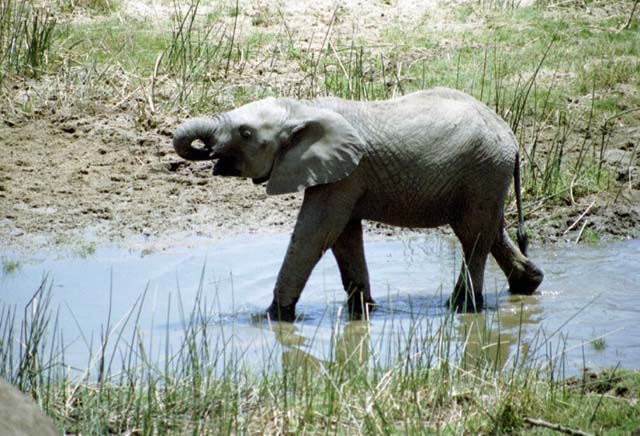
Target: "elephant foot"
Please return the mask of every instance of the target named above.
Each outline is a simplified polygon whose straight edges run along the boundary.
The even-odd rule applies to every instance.
[[[376,309],[376,304],[374,300],[370,298],[366,299],[363,298],[362,294],[358,294],[360,295],[355,295],[349,298],[347,303],[349,312],[349,318],[352,320],[365,320],[369,319],[369,314]]]
[[[484,300],[481,294],[474,295],[466,292],[464,290],[454,291],[454,292],[447,302],[447,307],[456,312],[457,313],[473,313],[482,311],[484,307]]]
[[[295,304],[287,306],[282,306],[273,301],[265,313],[265,318],[272,321],[288,322],[291,323],[295,321]]]
[[[509,291],[514,294],[526,295],[530,295],[534,293],[543,280],[544,276],[544,272],[531,262],[527,262],[525,265],[523,270],[513,272],[508,279],[509,287]]]

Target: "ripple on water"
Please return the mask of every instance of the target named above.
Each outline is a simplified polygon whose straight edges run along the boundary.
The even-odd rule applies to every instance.
[[[19,264],[13,271],[3,271],[0,280],[0,303],[6,307],[24,307],[46,273],[52,282],[51,308],[60,308],[59,326],[68,340],[67,363],[86,365],[89,345],[83,339],[99,334],[106,321],[110,288],[113,293],[112,320],[123,320],[147,288],[139,323],[149,337],[157,340],[157,358],[162,359],[166,333],[174,350],[183,340],[184,319],[198,299],[206,309],[203,317],[209,325],[209,334],[219,336],[240,353],[250,366],[261,367],[267,357],[272,366],[274,344],[280,344],[288,352],[303,353],[314,359],[330,359],[337,331],[342,341],[356,343],[366,338],[367,348],[381,361],[402,350],[411,328],[425,338],[444,326],[449,326],[451,336],[460,343],[466,341],[466,353],[476,345],[487,350],[486,338],[501,337],[497,353],[501,364],[508,362],[519,346],[545,354],[554,340],[553,350],[565,349],[568,367],[578,369],[585,363],[592,368],[611,366],[640,368],[640,306],[636,303],[640,290],[640,241],[627,241],[596,245],[558,246],[533,249],[531,256],[545,271],[545,280],[535,296],[511,296],[506,291],[506,280],[493,261],[488,265],[486,299],[490,309],[481,315],[452,315],[443,307],[456,279],[461,256],[456,240],[437,236],[366,241],[366,250],[374,297],[380,306],[364,329],[360,323],[346,321],[344,314],[344,293],[335,261],[328,253],[317,266],[299,303],[301,317],[295,325],[275,330],[269,324],[252,322],[252,315],[261,311],[270,303],[273,286],[288,243],[287,235],[269,236],[246,235],[215,243],[198,239],[153,252],[143,247],[98,247],[92,254],[80,256],[62,252],[46,252],[22,258],[8,252],[0,253],[0,259]],[[589,342],[604,337],[605,349],[596,349]]]

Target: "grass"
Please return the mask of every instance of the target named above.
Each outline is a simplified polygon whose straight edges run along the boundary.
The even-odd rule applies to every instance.
[[[152,25],[129,18],[111,18],[103,20],[82,22],[84,23],[60,25],[61,35],[65,35],[62,49],[69,51],[68,55],[76,64],[95,64],[102,67],[117,64],[125,70],[148,76],[152,74],[154,65],[158,52],[165,49],[168,39],[168,35],[158,33]]]
[[[36,76],[45,72],[49,61],[49,56],[56,34],[56,19],[49,9],[34,6],[29,2],[22,0],[1,0],[0,5],[0,51],[2,55],[0,59],[0,86],[8,72],[32,76]]]
[[[13,273],[17,271],[21,268],[21,265],[19,261],[7,260],[3,260],[2,263],[2,269],[5,274],[9,274]]]
[[[57,7],[62,11],[67,13],[80,12],[89,12],[97,15],[111,13],[117,11],[120,5],[120,0],[57,0],[56,3]]]
[[[84,259],[90,257],[95,254],[97,247],[96,243],[93,241],[82,241],[76,245],[74,249],[74,254]]]
[[[24,117],[41,117],[47,101],[55,101],[60,112],[105,115],[126,102],[143,128],[155,125],[155,117],[217,112],[269,95],[309,98],[326,95],[365,100],[388,98],[431,86],[449,86],[469,92],[495,109],[513,128],[521,145],[526,211],[578,204],[592,195],[619,189],[602,156],[623,137],[624,127],[638,122],[640,76],[638,19],[627,22],[631,2],[615,1],[625,13],[587,15],[572,2],[539,1],[536,7],[517,8],[514,1],[485,1],[467,4],[453,12],[453,22],[479,24],[434,30],[425,24],[381,28],[381,41],[372,41],[365,35],[336,37],[329,31],[304,38],[281,16],[272,12],[251,18],[255,28],[243,28],[244,12],[237,4],[209,11],[197,0],[175,10],[164,26],[113,13],[120,3],[105,1],[59,1],[57,11],[32,7],[32,2],[2,0],[0,26],[0,95],[9,108]],[[640,428],[640,377],[637,372],[617,370],[571,379],[563,377],[562,351],[550,354],[547,361],[537,361],[523,353],[516,362],[505,357],[495,330],[475,326],[459,333],[455,317],[437,327],[421,316],[399,335],[406,346],[386,361],[377,358],[366,325],[336,323],[329,354],[320,360],[304,353],[289,325],[272,327],[278,341],[265,360],[272,368],[257,369],[246,365],[228,338],[221,341],[211,335],[209,320],[215,311],[200,295],[190,311],[181,312],[182,347],[151,350],[146,330],[137,322],[145,296],[119,324],[107,317],[101,337],[85,338],[90,350],[87,368],[70,368],[65,359],[68,338],[57,327],[59,314],[49,311],[50,283],[45,281],[24,311],[0,306],[0,374],[33,396],[67,433],[86,434],[126,433],[360,433],[433,433],[506,434],[524,432],[551,433],[533,422],[540,420],[595,433],[630,433]],[[18,100],[9,83],[28,83],[29,92]],[[594,242],[600,235],[586,226],[577,239]],[[89,21],[70,18],[85,11],[106,15]],[[78,250],[88,257],[96,250],[89,243]],[[20,266],[3,262],[3,271],[14,270]],[[587,2],[601,13],[603,2]],[[342,19],[337,8],[332,23]]]
[[[606,342],[604,338],[602,337],[598,337],[593,340],[591,344],[594,349],[599,351],[603,351],[606,347]]]
[[[505,353],[500,345],[503,341],[493,322],[482,316],[445,316],[440,324],[417,313],[406,327],[398,330],[392,315],[382,335],[387,341],[374,341],[367,323],[334,320],[329,348],[321,358],[305,353],[313,344],[305,343],[294,325],[262,325],[277,342],[263,353],[262,367],[243,356],[250,351],[236,345],[230,330],[221,338],[211,332],[216,303],[207,303],[201,286],[191,309],[173,305],[180,315],[180,346],[171,345],[167,328],[166,339],[150,338],[139,321],[147,290],[121,321],[112,320],[109,308],[101,335],[87,342],[90,362],[85,369],[71,366],[65,356],[69,338],[58,328],[60,313],[50,307],[52,286],[46,278],[24,310],[0,305],[0,374],[33,397],[67,434],[143,433],[260,434],[392,433],[501,434],[543,431],[540,422],[600,434],[607,431],[632,432],[640,425],[640,373],[615,369],[599,373],[584,371],[582,377],[563,378],[562,351],[545,338],[541,343],[526,343],[517,338],[513,350],[541,347],[557,350],[541,360],[525,353]],[[395,352],[375,350],[379,347],[395,347]]]
[[[570,121],[569,131],[584,127],[583,114],[592,109],[597,113],[594,120],[619,113],[621,109],[640,105],[639,96],[618,97],[608,93],[618,84],[639,85],[637,22],[633,21],[626,31],[612,31],[626,19],[623,14],[598,20],[575,12],[572,8],[533,7],[516,9],[517,2],[481,2],[478,8],[466,4],[453,12],[457,20],[463,22],[480,18],[486,22],[482,29],[430,31],[429,26],[419,23],[413,28],[388,26],[383,32],[384,47],[374,46],[364,35],[341,41],[327,32],[306,43],[296,40],[285,22],[276,32],[257,25],[242,33],[238,22],[243,12],[235,5],[204,12],[200,0],[192,0],[187,7],[174,7],[170,32],[159,29],[156,24],[120,16],[99,20],[64,23],[53,33],[61,37],[55,49],[62,58],[83,65],[94,64],[105,72],[103,80],[114,74],[124,74],[145,81],[163,82],[159,110],[214,111],[245,103],[259,96],[283,94],[306,98],[327,94],[356,99],[379,99],[437,85],[462,89],[485,101],[511,122],[525,147],[530,145],[555,117],[557,130]],[[566,99],[578,101],[577,107],[570,107]],[[334,20],[340,20],[340,9],[335,9]],[[50,53],[51,46],[41,46],[44,54]],[[532,170],[540,166],[533,160],[529,163]],[[271,74],[275,66],[280,77]]]

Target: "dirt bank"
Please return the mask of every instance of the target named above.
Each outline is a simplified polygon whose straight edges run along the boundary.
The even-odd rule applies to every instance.
[[[171,145],[172,133],[185,114],[141,113],[140,106],[146,104],[145,95],[131,94],[128,99],[99,99],[81,104],[64,102],[57,88],[45,80],[29,80],[13,77],[5,81],[0,108],[0,239],[5,247],[32,250],[63,244],[118,241],[134,236],[169,239],[178,234],[222,238],[234,233],[290,231],[302,198],[300,194],[268,197],[263,187],[256,187],[250,181],[211,177],[211,163],[187,163],[176,156]],[[610,137],[603,164],[614,175],[609,189],[570,201],[527,205],[529,228],[534,240],[554,241],[628,237],[637,236],[640,225],[640,194],[638,148],[640,131],[638,127],[622,126]],[[297,39],[307,30],[312,41],[332,26],[340,33],[347,34],[357,27],[360,35],[369,30],[373,42],[379,43],[383,38],[381,30],[391,19],[401,23],[427,19],[434,26],[472,26],[449,19],[454,10],[451,2],[424,3],[418,11],[414,2],[376,2],[363,16],[360,2],[344,3],[337,19],[332,3],[315,1],[312,14],[283,4],[281,9],[287,17],[305,17],[306,25],[296,27]],[[283,21],[272,13],[264,18],[265,8],[259,1],[244,6],[242,26],[281,29]],[[26,95],[38,102],[28,112],[22,109]],[[397,232],[371,223],[368,228],[375,233]],[[159,11],[157,19],[165,18],[166,12]],[[514,208],[509,204],[510,218]]]
[[[232,232],[270,231],[292,223],[299,200],[298,196],[267,197],[263,189],[243,180],[212,178],[210,163],[194,164],[183,161],[174,154],[171,145],[171,135],[177,120],[171,119],[152,130],[141,131],[126,112],[101,117],[58,116],[1,128],[0,134],[9,147],[0,160],[2,179],[0,190],[4,205],[0,238],[10,245],[27,246],[54,243],[74,243],[82,239],[119,240],[133,235],[162,236],[181,231],[214,237],[223,237]]]

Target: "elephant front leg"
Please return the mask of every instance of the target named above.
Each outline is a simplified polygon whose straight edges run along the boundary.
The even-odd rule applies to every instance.
[[[349,195],[352,191],[343,192],[340,188],[341,182],[330,185],[323,185],[307,189],[294,231],[289,244],[286,255],[275,285],[273,301],[267,311],[267,315],[274,320],[293,322],[295,318],[295,306],[306,283],[313,269],[325,251],[332,247],[349,221],[356,199],[353,195]]]
[[[368,318],[369,312],[373,310],[375,303],[371,296],[369,278],[364,251],[361,220],[352,220],[347,225],[336,241],[332,248],[332,251],[336,259],[340,272],[343,286],[348,296],[348,307],[351,318],[356,319]]]

